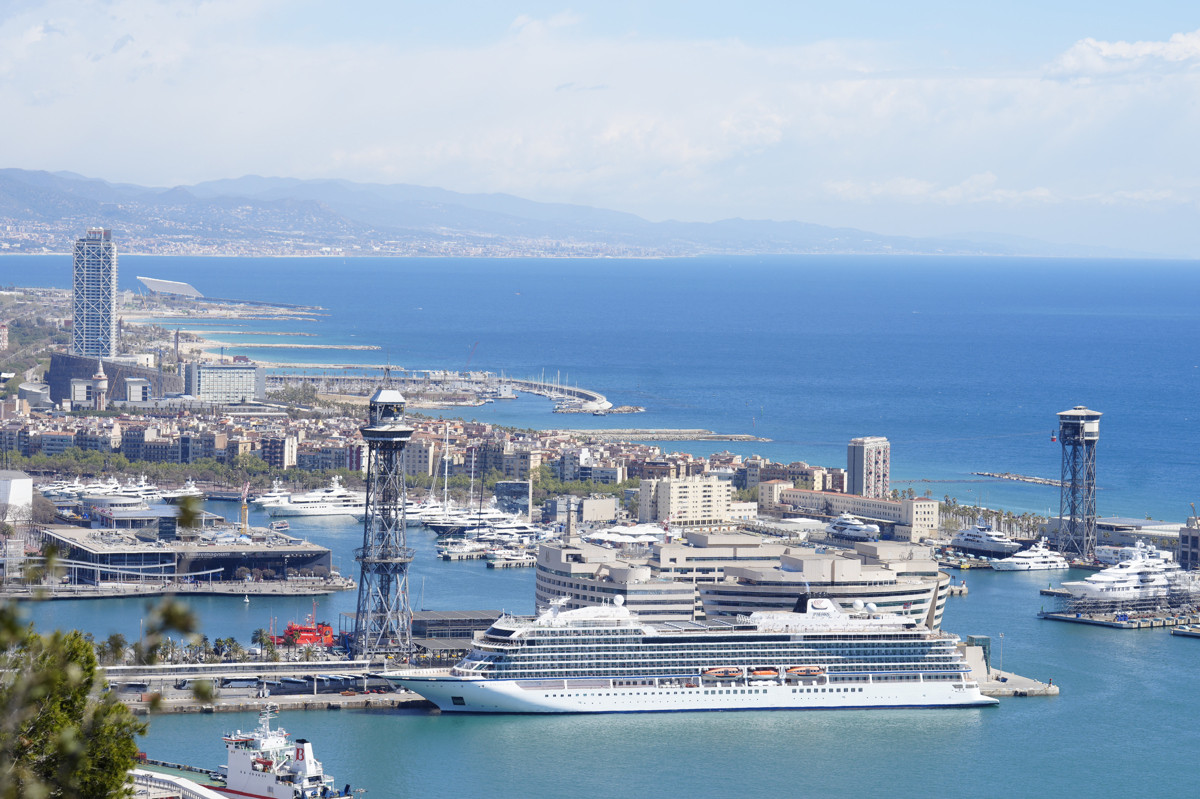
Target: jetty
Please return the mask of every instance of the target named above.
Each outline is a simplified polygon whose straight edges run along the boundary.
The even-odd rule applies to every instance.
[[[1037,618],[1057,621],[1126,630],[1184,628],[1190,631],[1192,625],[1200,624],[1200,614],[1175,615],[1165,614],[1120,612],[1098,613],[1040,611]]]
[[[980,472],[972,472],[972,474],[979,476],[1027,483],[1057,487],[1062,487],[1063,484],[1061,480],[1037,477],[1005,472],[1006,473]]]

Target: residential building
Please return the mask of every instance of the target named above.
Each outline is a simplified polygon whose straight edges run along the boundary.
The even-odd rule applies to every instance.
[[[669,522],[671,528],[711,530],[727,529],[731,526],[730,507],[732,488],[730,483],[715,477],[698,475],[685,477],[643,480],[640,487],[638,521],[644,523]]]
[[[884,498],[890,496],[890,444],[885,437],[872,436],[852,439],[848,446],[847,463],[848,485],[845,492],[871,498]]]

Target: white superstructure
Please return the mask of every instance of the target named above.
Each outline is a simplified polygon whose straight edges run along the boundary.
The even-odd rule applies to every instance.
[[[952,547],[966,553],[989,557],[1006,557],[1020,550],[1021,545],[1000,532],[993,530],[991,526],[980,520],[974,527],[961,530],[954,536],[951,542]]]
[[[334,474],[328,487],[308,493],[291,495],[286,501],[265,507],[267,514],[273,517],[320,516],[348,515],[353,516],[363,516],[366,511],[366,493],[353,491],[343,487],[338,476]]]
[[[1065,570],[1070,568],[1070,562],[1059,553],[1051,550],[1047,547],[1045,539],[1040,539],[1034,546],[1027,550],[1020,551],[1006,558],[991,563],[993,569],[999,571],[1022,571]]]
[[[824,529],[831,537],[853,541],[867,541],[878,540],[880,529],[878,525],[865,523],[849,513],[844,512]]]
[[[1164,597],[1174,588],[1195,590],[1191,576],[1184,574],[1168,552],[1160,551],[1139,542],[1134,556],[1088,577],[1082,581],[1069,581],[1061,584],[1077,599],[1112,600],[1123,600]]]
[[[759,612],[733,620],[646,624],[619,603],[564,611],[555,606],[533,619],[504,616],[477,637],[471,653],[450,670],[417,669],[385,673],[387,678],[426,697],[444,711],[505,713],[639,712],[693,710],[962,707],[996,704],[981,694],[954,636],[930,630],[912,619],[871,612],[844,613],[829,599],[815,598],[803,612]]]
[[[281,480],[275,479],[272,483],[272,488],[250,501],[249,505],[260,508],[264,508],[276,505],[282,504],[290,499],[292,492],[286,488]]]

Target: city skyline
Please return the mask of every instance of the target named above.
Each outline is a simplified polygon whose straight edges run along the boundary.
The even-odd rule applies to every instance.
[[[164,186],[250,174],[414,184],[621,210],[657,220],[790,219],[896,235],[945,236],[979,233],[1189,257],[1200,255],[1193,146],[1200,38],[1194,13],[1181,3],[1139,8],[1070,3],[1048,10],[1030,2],[979,10],[933,1],[897,9],[884,4],[761,4],[732,16],[717,4],[507,4],[448,9],[365,3],[349,15],[315,3],[250,2],[158,5],[122,0],[99,8],[73,0],[44,0],[0,10],[0,97],[20,122],[0,132],[9,165]],[[78,119],[100,116],[123,124],[81,127]]]

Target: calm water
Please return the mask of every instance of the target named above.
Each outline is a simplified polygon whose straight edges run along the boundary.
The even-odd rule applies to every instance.
[[[984,796],[1193,796],[1195,784],[1186,767],[1200,739],[1195,722],[1200,702],[1191,686],[1198,642],[1157,631],[1118,632],[1036,620],[1044,574],[969,573],[970,595],[950,600],[945,626],[961,634],[990,634],[999,659],[999,634],[1004,632],[1004,668],[1062,685],[1060,697],[1003,700],[998,708],[955,711],[868,711],[709,713],[543,717],[462,717],[411,712],[286,712],[280,722],[295,735],[309,738],[340,785],[348,780],[378,796],[576,797],[597,795],[661,797],[796,796]],[[222,763],[221,732],[255,723],[249,715],[154,717],[144,748],[156,756]]]
[[[770,437],[770,443],[728,445],[735,451],[834,466],[844,464],[846,441],[857,435],[885,435],[893,442],[893,480],[934,480],[915,489],[1019,511],[1058,509],[1057,489],[999,481],[975,481],[974,470],[1058,477],[1061,450],[1049,441],[1058,412],[1082,403],[1104,413],[1098,454],[1099,512],[1108,515],[1183,519],[1194,496],[1200,421],[1192,400],[1200,390],[1200,272],[1192,262],[877,257],[725,258],[649,261],[595,260],[165,258],[124,256],[121,261],[121,285],[135,290],[137,274],[188,281],[208,295],[322,304],[329,312],[312,323],[253,323],[253,329],[318,334],[295,342],[380,345],[380,351],[255,349],[264,338],[220,334],[219,339],[246,344],[235,351],[268,360],[389,363],[409,368],[480,368],[522,377],[545,374],[602,391],[616,404],[644,405],[649,411],[636,417],[555,417],[544,400],[534,398],[469,410],[474,418],[527,427],[698,427]],[[0,283],[70,286],[69,257],[0,257]],[[668,445],[707,454],[713,443]]]

